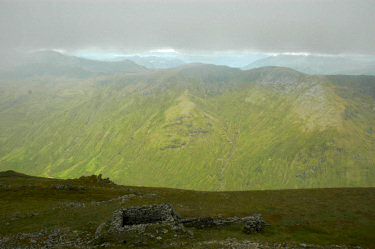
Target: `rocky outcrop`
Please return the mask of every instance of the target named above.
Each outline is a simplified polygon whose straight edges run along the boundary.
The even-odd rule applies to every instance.
[[[100,175],[83,176],[81,176],[78,180],[82,181],[86,183],[98,183],[104,185],[110,185],[115,184],[114,182],[107,177],[108,178],[104,178],[103,179],[102,174],[98,174]]]
[[[104,178],[102,178],[102,174],[99,174],[97,177],[97,182],[103,184],[113,184],[115,183],[108,178],[110,177]]]
[[[268,224],[265,222],[260,214],[254,214],[253,216],[245,217],[248,218],[244,221],[246,222],[243,228],[243,232],[247,234],[257,233],[261,232],[264,228],[265,224],[266,225]]]

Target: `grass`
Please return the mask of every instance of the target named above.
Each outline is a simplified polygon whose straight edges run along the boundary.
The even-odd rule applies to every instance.
[[[12,169],[24,173],[48,177],[69,178],[102,173],[120,184],[202,190],[223,190],[280,189],[338,187],[374,187],[375,171],[375,122],[374,77],[360,76],[353,77],[339,76],[326,77],[305,75],[288,69],[270,68],[248,71],[205,65],[192,65],[180,68],[147,73],[76,79],[65,78],[1,79],[0,87],[0,170]]]
[[[160,203],[170,203],[178,213],[186,217],[205,216],[241,217],[250,215],[254,213],[261,213],[266,221],[271,225],[262,233],[255,235],[246,235],[242,233],[240,225],[233,225],[226,227],[200,230],[192,229],[194,233],[194,239],[182,237],[179,242],[184,242],[187,247],[199,242],[216,240],[220,241],[230,238],[250,240],[265,243],[284,243],[290,245],[301,243],[306,243],[320,245],[329,245],[333,244],[359,246],[370,248],[375,248],[375,218],[374,214],[375,188],[306,189],[290,190],[246,191],[226,192],[206,192],[161,188],[132,187],[116,185],[105,185],[97,183],[89,178],[64,180],[32,177],[12,172],[0,172],[0,216],[2,221],[0,225],[0,235],[5,236],[12,236],[19,233],[25,233],[36,232],[44,228],[57,227],[68,227],[72,230],[84,231],[93,234],[98,225],[111,218],[113,211],[121,207]],[[116,201],[108,201],[128,193],[136,193],[136,196],[123,203]],[[56,184],[71,184],[74,188],[70,190],[59,190],[55,188]],[[85,203],[84,207],[73,207],[65,205],[72,202]],[[99,201],[106,201],[100,206],[92,204]],[[151,193],[158,195],[153,197],[146,197]],[[80,190],[78,186],[86,188]],[[170,235],[163,235],[165,239]]]

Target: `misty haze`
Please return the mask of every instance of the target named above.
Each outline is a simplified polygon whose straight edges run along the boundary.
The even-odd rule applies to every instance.
[[[0,248],[275,248],[375,248],[375,0],[139,0],[0,0]]]

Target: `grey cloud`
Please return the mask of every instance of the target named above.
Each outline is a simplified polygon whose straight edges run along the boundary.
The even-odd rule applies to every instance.
[[[204,0],[200,1],[182,0],[125,1],[113,0],[49,0],[0,0],[0,46],[3,50],[20,49],[59,48],[71,50],[93,47],[131,51],[138,51],[166,47],[171,47],[181,51],[221,51],[284,52],[303,52],[337,54],[375,54],[375,0],[317,0],[284,0],[222,1]]]

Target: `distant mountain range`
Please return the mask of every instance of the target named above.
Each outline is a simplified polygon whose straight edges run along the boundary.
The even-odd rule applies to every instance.
[[[14,62],[12,66],[7,68],[0,74],[4,77],[24,77],[24,78],[36,76],[40,77],[43,76],[56,76],[79,77],[86,77],[96,75],[102,75],[126,73],[146,72],[148,69],[135,63],[130,60],[125,60],[113,62],[97,61],[71,56],[64,55],[60,53],[52,51],[42,51],[22,55],[22,56],[19,60]]]
[[[143,56],[120,56],[115,59],[102,61],[63,54],[53,51],[42,51],[32,53],[24,54],[17,60],[10,63],[0,63],[0,75],[4,77],[60,76],[75,77],[86,77],[96,75],[102,75],[144,72],[154,70],[174,68],[191,63],[203,63],[236,67],[245,70],[268,66],[288,67],[298,71],[310,74],[329,75],[339,74],[350,75],[375,75],[375,57],[325,56],[303,55],[287,55],[267,56],[258,54],[250,55],[235,54],[225,55],[187,55],[177,54],[165,56],[161,55]],[[247,62],[245,61],[253,61],[245,67],[240,66]]]
[[[157,186],[207,190],[285,189],[291,188],[375,186],[375,76],[328,76],[304,74],[289,68],[277,67],[266,67],[247,70],[204,64],[190,64],[170,69],[150,71],[131,62],[104,65],[74,58],[62,58],[53,54],[44,54],[41,60],[49,59],[50,65],[43,63],[22,78],[0,78],[0,171],[11,169],[35,175],[67,178],[102,173],[119,183],[131,185]],[[105,65],[128,65],[129,68],[108,69]],[[55,72],[66,65],[72,65],[67,72]],[[75,75],[73,69],[82,70],[87,74]],[[14,73],[23,74],[24,67],[18,67]]]
[[[194,54],[189,54],[174,52],[146,52],[133,55],[102,53],[91,53],[77,52],[70,54],[75,56],[93,60],[114,61],[118,61],[128,59],[133,61],[140,65],[144,66],[151,69],[162,69],[171,68],[191,63],[202,63],[218,65],[224,65],[232,67],[241,67],[256,60],[267,57],[267,55],[261,54],[239,53],[228,53]]]
[[[298,71],[310,74],[320,74],[324,75],[335,74],[358,75],[375,75],[375,57],[352,57],[334,56],[292,55],[279,55],[277,56],[272,56],[258,60],[244,67],[245,70],[250,69],[267,66],[272,66],[287,67],[292,68]]]
[[[155,56],[147,56],[143,57],[139,56],[131,56],[127,57],[122,57],[123,59],[130,60],[134,62],[139,65],[143,66],[150,69],[163,69],[172,68],[180,66],[184,64],[186,64],[186,62],[176,58],[166,58]]]
[[[310,74],[331,75],[335,74],[356,75],[375,75],[375,56],[367,56],[315,55],[291,55],[283,54],[272,56],[265,54],[232,53],[224,54],[195,54],[165,53],[160,53],[142,54],[135,56],[119,56],[113,57],[114,61],[124,60],[126,59],[131,60],[138,64],[150,69],[163,69],[172,68],[191,63],[202,63],[218,65],[224,65],[232,67],[241,68],[245,70],[250,69],[267,66],[275,66],[292,68],[298,71]],[[90,56],[97,59],[103,57],[103,55]],[[105,57],[108,61],[108,56]]]

